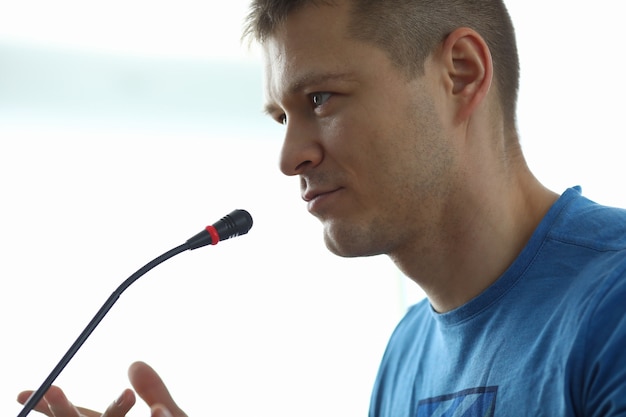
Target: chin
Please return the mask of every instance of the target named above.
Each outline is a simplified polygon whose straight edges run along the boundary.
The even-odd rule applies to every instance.
[[[348,258],[373,256],[381,254],[381,252],[376,250],[368,240],[358,237],[353,233],[329,233],[326,229],[324,236],[325,245],[330,252],[338,256]]]

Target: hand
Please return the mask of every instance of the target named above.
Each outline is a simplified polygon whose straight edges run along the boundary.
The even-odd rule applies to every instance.
[[[187,417],[185,413],[177,406],[159,375],[149,366],[142,362],[135,362],[130,367],[128,371],[129,380],[137,393],[151,408],[151,417]],[[124,390],[120,397],[110,405],[103,414],[86,408],[74,406],[67,398],[62,390],[58,387],[52,386],[41,401],[35,406],[34,410],[42,413],[49,417],[124,417],[135,404],[135,393],[129,389]],[[33,391],[24,391],[18,395],[18,402],[24,404]]]
[[[120,397],[111,404],[104,413],[102,413],[82,407],[76,407],[68,400],[62,389],[56,386],[51,386],[42,399],[34,408],[35,411],[42,413],[49,417],[124,417],[135,403],[135,395],[133,391],[129,389],[124,390]],[[19,394],[17,399],[19,403],[24,404],[29,398],[33,391],[24,391]]]
[[[158,374],[149,366],[142,362],[135,362],[129,368],[128,373],[129,379],[135,391],[146,403],[151,409],[151,417],[187,417],[184,411],[180,409],[171,396],[166,386]],[[111,416],[103,416],[106,417],[118,417],[118,414]]]

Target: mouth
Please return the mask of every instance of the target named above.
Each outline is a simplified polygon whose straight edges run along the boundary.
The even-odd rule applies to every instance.
[[[325,190],[315,190],[315,189],[306,191],[302,196],[302,198],[307,204],[308,211],[313,214],[320,212],[324,206],[327,206],[330,202],[338,193],[342,188],[340,187],[335,189]]]

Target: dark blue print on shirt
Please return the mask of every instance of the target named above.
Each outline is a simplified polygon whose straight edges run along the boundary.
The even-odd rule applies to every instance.
[[[466,390],[456,393],[432,398],[419,401],[416,417],[493,417],[495,408],[497,387],[480,387]]]

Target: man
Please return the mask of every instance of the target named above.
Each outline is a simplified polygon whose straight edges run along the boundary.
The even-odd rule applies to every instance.
[[[370,416],[626,416],[626,236],[626,211],[602,207],[582,197],[576,187],[559,195],[545,188],[529,171],[520,148],[515,124],[518,66],[513,29],[507,12],[500,0],[412,1],[339,0],[335,1],[299,1],[257,0],[253,4],[246,33],[262,43],[266,60],[267,113],[286,128],[280,166],[285,175],[299,175],[308,210],[322,222],[327,248],[341,256],[388,255],[402,271],[424,289],[428,299],[410,309],[389,342],[372,395]],[[132,364],[128,375],[137,393],[151,406],[153,417],[184,416],[155,372],[144,363]],[[36,409],[54,417],[95,416],[99,413],[74,408],[56,386]],[[107,417],[124,416],[135,400],[129,389],[105,413]]]

